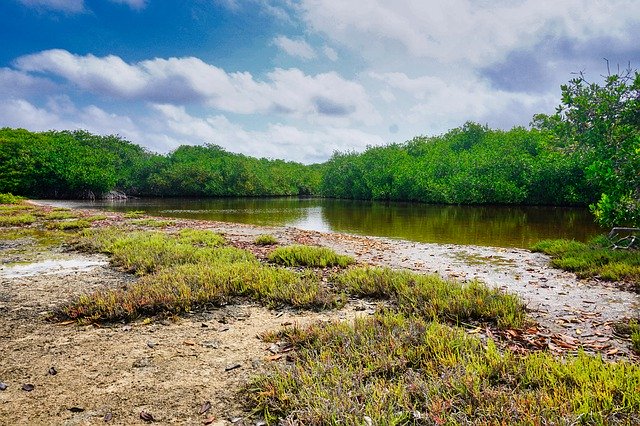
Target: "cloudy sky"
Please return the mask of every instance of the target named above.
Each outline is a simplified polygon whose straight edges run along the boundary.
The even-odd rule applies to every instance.
[[[214,143],[236,153],[308,162],[325,161],[334,151],[363,150],[366,146],[405,141],[417,135],[437,135],[470,120],[498,128],[527,125],[535,112],[552,112],[559,101],[561,84],[572,78],[572,72],[583,71],[595,81],[606,71],[605,57],[613,66],[640,68],[640,0],[262,0],[0,0],[0,126],[21,127],[31,130],[82,129],[101,134],[118,134],[153,151],[166,153],[182,144]]]

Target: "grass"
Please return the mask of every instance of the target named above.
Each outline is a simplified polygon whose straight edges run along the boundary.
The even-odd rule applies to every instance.
[[[278,243],[278,241],[273,235],[267,234],[257,236],[254,240],[254,243],[258,245],[274,245]]]
[[[33,214],[29,213],[18,213],[20,214],[6,215],[0,215],[0,227],[7,227],[22,226],[29,225],[36,222],[36,218]]]
[[[138,219],[136,220],[132,220],[130,223],[134,225],[148,227],[154,227],[161,228],[171,226],[176,222],[168,220],[146,219]]]
[[[269,261],[286,266],[330,267],[335,266],[345,267],[355,262],[351,256],[339,255],[329,248],[299,245],[292,245],[294,246],[280,247],[271,252],[268,257]]]
[[[344,300],[321,286],[317,277],[313,275],[296,273],[285,269],[266,266],[253,262],[242,261],[231,263],[224,260],[207,264],[185,264],[164,269],[154,274],[146,276],[126,289],[105,291],[83,296],[58,311],[57,318],[83,319],[93,321],[131,320],[142,316],[167,313],[178,314],[207,306],[219,306],[229,303],[233,298],[240,297],[250,298],[270,307],[284,304],[299,308],[310,308],[325,309],[343,304]]]
[[[139,218],[145,215],[147,213],[144,211],[128,211],[130,212],[126,212],[123,216],[125,218]]]
[[[12,195],[14,194],[8,193],[0,193],[0,204],[17,204],[21,203],[24,199],[23,197]]]
[[[629,319],[631,320],[622,321],[614,324],[613,326],[616,333],[631,339],[631,347],[636,353],[640,354],[640,324],[637,319]]]
[[[545,253],[552,257],[551,266],[576,273],[580,278],[595,277],[609,281],[626,281],[640,283],[640,250],[614,250],[608,247],[609,243],[604,236],[593,240],[586,244],[574,241],[562,240],[544,240],[534,245],[531,250]]]
[[[318,323],[305,328],[286,328],[276,336],[282,343],[294,346],[293,363],[276,365],[270,374],[258,376],[242,392],[250,409],[267,420],[267,424],[312,425],[349,424],[357,425],[466,424],[473,425],[542,424],[638,424],[640,417],[640,367],[625,362],[609,363],[582,353],[561,361],[546,353],[519,356],[508,350],[500,352],[491,340],[485,344],[456,327],[450,327],[421,317],[385,311],[370,317],[356,319],[354,323]]]
[[[74,219],[78,217],[76,213],[66,210],[55,210],[43,216],[45,220],[57,220]]]
[[[491,289],[476,281],[463,284],[452,280],[445,280],[437,275],[423,275],[386,268],[376,268],[366,267],[352,269],[339,274],[335,278],[339,288],[354,296],[387,299],[391,299],[400,311],[410,314],[416,314],[426,318],[450,321],[454,323],[474,321],[487,321],[496,323],[500,328],[522,328],[525,324],[526,315],[523,303],[515,296],[504,293],[497,289]]]
[[[232,247],[215,248],[224,241],[221,236],[209,231],[184,231],[176,235],[172,235],[157,231],[143,231],[135,232],[124,235],[114,227],[100,230],[88,230],[81,237],[77,243],[78,247],[93,251],[97,251],[109,254],[113,264],[140,275],[151,273],[167,267],[190,263],[207,263],[224,261],[229,262],[252,262],[257,263],[257,259],[250,252]]]
[[[59,221],[49,222],[45,224],[45,227],[49,229],[67,230],[82,229],[87,228],[91,226],[91,222],[87,220],[81,219],[76,220],[66,221]]]

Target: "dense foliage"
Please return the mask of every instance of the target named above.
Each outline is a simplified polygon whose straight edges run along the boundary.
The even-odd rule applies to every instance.
[[[279,160],[258,159],[228,152],[217,146],[183,146],[166,156],[151,153],[117,136],[100,136],[81,131],[69,131],[36,133],[21,129],[0,128],[0,191],[31,196],[56,198],[75,197],[84,198],[101,195],[115,189],[135,195],[172,196],[243,196],[316,194],[320,180],[320,171],[318,167]]]
[[[538,204],[559,205],[584,204],[593,200],[596,189],[586,181],[584,171],[585,165],[580,156],[567,154],[549,145],[550,134],[542,131],[517,128],[507,131],[492,130],[474,123],[467,123],[461,128],[455,129],[441,136],[429,138],[419,137],[405,143],[367,149],[364,153],[337,153],[327,162],[322,184],[323,195],[332,197],[360,199],[421,201],[431,203],[468,204],[498,203],[503,204]]]
[[[608,76],[602,85],[588,82],[582,74],[562,87],[562,102],[554,116],[539,115],[535,119],[535,124],[540,128],[551,130],[555,136],[555,143],[569,152],[582,156],[587,164],[587,177],[602,184],[602,194],[599,201],[591,207],[598,221],[603,225],[631,225],[640,226],[640,73],[629,69],[624,72]]]

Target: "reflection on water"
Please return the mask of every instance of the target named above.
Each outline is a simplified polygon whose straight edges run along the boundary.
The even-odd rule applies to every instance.
[[[422,242],[468,244],[507,247],[527,247],[539,240],[549,238],[567,238],[585,241],[603,231],[594,224],[591,214],[584,208],[491,206],[447,206],[410,203],[374,202],[322,199],[277,198],[273,199],[145,199],[110,202],[75,202],[67,205],[85,208],[95,208],[116,211],[143,210],[150,214],[169,217],[236,222],[260,225],[289,226],[310,230],[342,232],[397,238]]]

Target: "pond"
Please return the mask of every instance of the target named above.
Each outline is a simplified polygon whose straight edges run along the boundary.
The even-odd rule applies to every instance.
[[[585,208],[522,206],[461,206],[390,202],[378,202],[293,197],[285,198],[183,199],[132,199],[124,201],[64,201],[48,202],[60,206],[108,210],[121,212],[139,210],[158,216],[193,219],[203,219],[260,225],[287,226],[310,230],[388,237],[420,242],[466,244],[486,246],[527,248],[541,239],[566,238],[585,241],[605,231],[594,224],[592,214]]]

